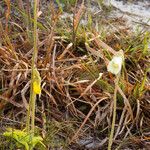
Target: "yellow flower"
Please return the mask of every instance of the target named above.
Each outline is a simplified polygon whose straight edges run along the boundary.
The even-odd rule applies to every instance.
[[[34,81],[33,84],[33,90],[36,94],[40,94],[41,92],[41,85],[36,81]]]
[[[39,73],[37,69],[35,68],[33,72],[33,92],[36,94],[40,94],[41,92],[41,78]]]
[[[113,74],[117,75],[117,74],[121,72],[122,65],[124,60],[124,54],[122,50],[120,50],[120,51],[115,54],[117,55],[114,55],[112,59],[109,63],[107,67],[107,70]]]

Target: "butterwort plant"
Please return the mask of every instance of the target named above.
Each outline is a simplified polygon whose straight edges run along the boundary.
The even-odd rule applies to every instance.
[[[26,131],[26,129],[22,130],[19,130],[11,128],[7,128],[5,132],[4,131],[3,135],[8,138],[13,139],[13,141],[14,141],[17,148],[22,148],[26,150],[31,150],[38,144],[45,148],[45,146],[42,141],[43,141],[43,138],[40,136],[33,136],[31,141],[31,138],[30,133],[29,135]]]
[[[107,67],[107,71],[110,72],[116,76],[116,78],[114,82],[115,82],[114,96],[113,100],[114,98],[113,105],[113,115],[111,129],[110,135],[109,137],[108,150],[112,150],[111,149],[113,141],[114,130],[116,117],[116,113],[117,97],[117,89],[120,76],[122,67],[124,60],[124,54],[122,50],[121,50],[117,52],[116,53],[113,57],[112,59],[109,63]]]
[[[23,147],[27,150],[33,150],[36,145],[36,144],[40,144],[44,146],[43,142],[42,144],[43,138],[40,136],[35,136],[35,111],[36,97],[41,94],[41,79],[40,74],[36,66],[37,62],[37,56],[38,52],[37,41],[37,34],[38,36],[37,29],[37,20],[38,8],[37,10],[38,4],[38,0],[34,0],[34,21],[33,38],[34,40],[32,60],[31,71],[31,79],[30,94],[29,107],[28,107],[26,128],[24,130],[20,130],[9,128],[3,135],[7,137],[14,138],[12,139],[16,142],[16,146],[19,147]]]

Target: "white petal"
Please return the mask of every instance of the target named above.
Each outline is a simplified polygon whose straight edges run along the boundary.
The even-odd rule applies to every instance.
[[[124,57],[123,58],[123,54],[121,55],[115,55],[109,63],[107,67],[107,70],[113,74],[117,75],[121,70]]]

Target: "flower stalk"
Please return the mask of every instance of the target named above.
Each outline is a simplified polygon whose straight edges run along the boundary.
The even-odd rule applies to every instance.
[[[112,145],[113,141],[113,137],[115,128],[116,114],[117,104],[117,88],[120,76],[121,75],[117,75],[116,77],[115,84],[114,95],[113,100],[114,98],[113,105],[113,115],[111,129],[109,140],[108,146],[108,150],[111,150]]]
[[[114,96],[113,99],[114,99],[113,104],[113,114],[112,123],[110,135],[109,140],[108,146],[108,150],[112,150],[111,149],[113,142],[113,138],[115,127],[116,116],[117,104],[117,89],[120,77],[122,65],[123,65],[124,58],[124,54],[122,50],[120,50],[120,51],[115,54],[117,55],[114,55],[112,59],[109,63],[107,67],[107,70],[113,74],[116,75],[116,78],[114,82],[115,82]]]
[[[36,0],[34,0],[34,26],[33,37],[34,41],[33,52],[32,60],[31,71],[31,79],[30,94],[30,98],[28,111],[27,116],[27,131],[30,135],[30,131],[33,138],[34,135],[35,129],[35,108],[36,98],[36,94],[33,89],[35,80],[36,72],[35,70],[37,70],[36,68],[37,56],[38,52],[37,45],[37,34],[38,36],[37,31],[37,11],[38,1]],[[31,127],[30,125],[31,123]]]

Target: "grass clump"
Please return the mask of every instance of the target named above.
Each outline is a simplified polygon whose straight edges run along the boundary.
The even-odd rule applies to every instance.
[[[90,8],[98,2],[93,2],[83,3],[72,1],[64,1],[64,4],[69,3],[68,7],[73,9],[68,10],[62,6],[61,1],[57,1],[57,4],[53,2],[40,1],[39,6],[35,6],[34,14],[34,18],[30,7],[30,14],[27,14],[26,10],[21,10],[15,2],[6,5],[3,1],[3,7],[6,8],[11,4],[11,11],[6,14],[11,16],[5,18],[5,11],[2,16],[0,26],[0,37],[1,41],[0,46],[0,64],[1,68],[0,79],[0,112],[3,135],[0,135],[1,143],[9,143],[8,146],[1,144],[0,149],[22,148],[31,149],[52,149],[56,148],[71,149],[92,149],[91,144],[96,149],[107,149],[110,140],[109,149],[121,148],[141,148],[141,143],[143,148],[147,148],[147,143],[149,131],[149,88],[149,31],[143,31],[133,34],[130,30],[124,29],[120,29],[116,30],[114,26],[116,22],[109,18],[104,11],[104,6],[101,15],[97,12],[93,14]],[[124,60],[118,82],[114,82],[118,73],[113,74],[118,65],[111,61],[121,48],[124,55]],[[28,3],[21,1],[25,9]],[[112,63],[116,67],[112,72],[111,67]],[[25,23],[26,17],[29,19],[30,24]],[[33,36],[30,40],[29,38],[28,31]],[[112,135],[109,141],[109,134],[112,129]],[[102,1],[99,1],[99,6],[104,5]],[[5,30],[5,22],[9,23]],[[124,20],[118,20],[118,24]],[[34,29],[29,25],[33,25]],[[38,133],[36,130],[38,125]]]

